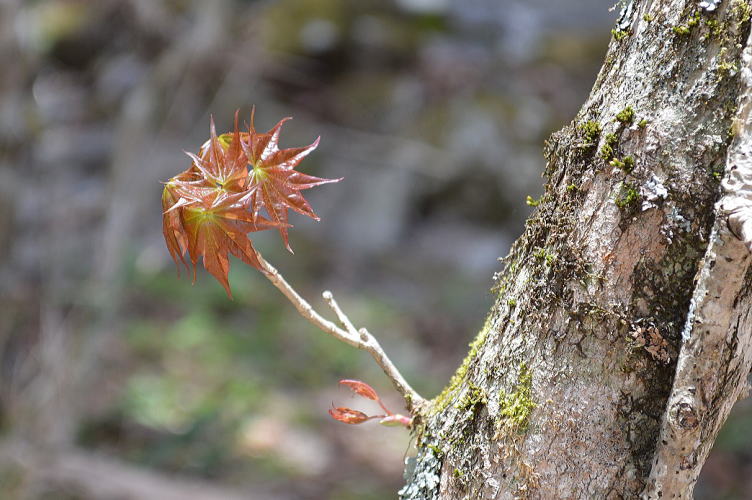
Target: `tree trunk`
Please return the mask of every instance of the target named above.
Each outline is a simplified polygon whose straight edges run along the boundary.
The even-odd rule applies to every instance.
[[[692,489],[718,429],[746,384],[752,356],[752,273],[749,264],[752,194],[752,130],[746,97],[752,85],[752,53],[742,57],[749,40],[750,1],[636,0],[624,8],[604,64],[590,96],[573,123],[553,135],[546,147],[546,192],[496,278],[497,299],[467,357],[442,394],[430,402],[417,426],[419,454],[408,470],[408,483],[401,492],[403,499],[588,498],[691,498]]]

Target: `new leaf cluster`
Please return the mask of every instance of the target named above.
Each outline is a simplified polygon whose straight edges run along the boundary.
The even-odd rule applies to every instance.
[[[230,298],[231,294],[228,279],[230,253],[247,264],[260,269],[261,263],[248,233],[269,229],[278,229],[286,248],[292,252],[288,238],[288,210],[320,220],[300,191],[326,183],[337,182],[342,179],[324,179],[304,174],[295,170],[301,160],[317,147],[319,138],[307,147],[279,149],[279,137],[282,125],[291,118],[283,118],[269,132],[259,133],[254,128],[253,112],[248,132],[239,132],[237,111],[233,131],[217,136],[213,118],[210,124],[210,139],[202,146],[197,154],[187,153],[191,160],[190,167],[166,182],[162,197],[163,217],[163,233],[169,251],[179,270],[181,262],[188,268],[185,258],[186,251],[192,264],[194,283],[199,258],[203,258],[204,267],[221,283]]]
[[[348,407],[332,407],[329,411],[330,416],[336,420],[348,424],[360,424],[372,419],[379,419],[379,423],[386,426],[401,426],[409,428],[413,425],[413,418],[398,414],[392,413],[383,403],[375,390],[369,385],[361,381],[349,379],[342,379],[339,383],[349,388],[356,394],[367,399],[374,401],[384,410],[385,414],[377,415],[369,415],[361,411],[352,409]]]

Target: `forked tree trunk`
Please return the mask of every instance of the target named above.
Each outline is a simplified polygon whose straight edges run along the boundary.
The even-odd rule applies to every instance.
[[[747,96],[752,85],[752,48],[746,58],[751,7],[749,1],[637,0],[623,10],[605,61],[588,101],[571,124],[552,136],[546,148],[545,193],[496,279],[497,299],[467,358],[443,393],[430,403],[417,430],[420,450],[401,495],[404,499],[604,498],[691,498],[695,480],[722,423],[746,384],[752,353],[752,273],[749,264],[752,194],[752,127]]]

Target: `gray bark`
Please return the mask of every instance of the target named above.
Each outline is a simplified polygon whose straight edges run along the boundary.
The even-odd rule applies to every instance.
[[[539,206],[506,259],[495,286],[498,297],[467,358],[443,393],[427,405],[417,428],[419,453],[402,494],[402,498],[638,498],[689,498],[701,466],[728,411],[745,386],[752,356],[751,332],[752,273],[749,269],[750,175],[748,164],[750,136],[749,103],[740,101],[752,84],[748,59],[741,59],[749,35],[750,2],[742,1],[636,0],[625,8],[592,93],[573,122],[552,137],[547,145],[546,190]]]

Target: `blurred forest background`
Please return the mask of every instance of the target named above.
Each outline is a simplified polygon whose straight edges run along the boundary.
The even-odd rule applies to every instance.
[[[348,426],[331,420],[326,412],[332,403],[370,409],[336,384],[340,378],[357,378],[372,384],[392,407],[400,408],[398,397],[369,356],[330,339],[300,318],[279,292],[254,271],[234,261],[230,279],[236,299],[230,302],[219,284],[201,270],[196,284],[177,278],[161,236],[160,183],[188,166],[183,150],[194,151],[207,139],[210,112],[223,132],[239,107],[246,122],[255,103],[257,128],[265,130],[283,116],[295,116],[282,133],[282,147],[305,145],[321,134],[321,147],[300,165],[303,172],[345,180],[309,192],[322,223],[295,216],[290,240],[297,254],[287,254],[275,233],[255,237],[258,249],[317,307],[322,289],[331,289],[355,323],[370,328],[419,392],[431,398],[448,381],[491,305],[491,278],[530,211],[524,198],[541,194],[544,138],[572,119],[596,78],[616,15],[603,0],[287,0],[272,1],[192,0],[0,0],[0,499],[392,499],[402,484],[403,458],[411,453],[408,432],[376,425]],[[752,498],[752,407],[740,403],[705,469],[697,498]]]

